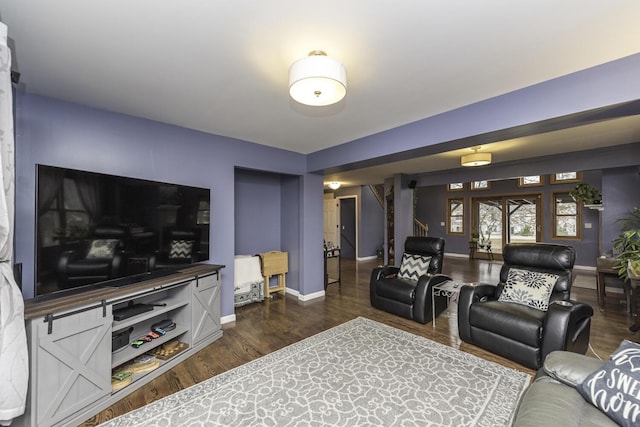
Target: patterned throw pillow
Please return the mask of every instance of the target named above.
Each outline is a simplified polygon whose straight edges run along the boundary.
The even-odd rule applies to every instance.
[[[621,426],[640,426],[640,345],[629,341],[625,339],[618,348],[611,356],[611,360],[606,363],[599,369],[586,378],[577,388],[578,392],[588,401]]]
[[[542,311],[547,311],[551,294],[559,276],[555,274],[530,271],[515,268],[511,268],[508,273],[507,281],[499,297],[498,301],[511,302],[533,307]]]
[[[120,241],[116,239],[97,239],[92,241],[88,252],[86,258],[113,258],[115,251],[115,249]]]
[[[410,280],[418,281],[421,276],[427,274],[431,258],[421,255],[404,253],[403,256],[400,269],[398,275],[399,278]]]
[[[192,253],[193,241],[181,240],[172,240],[169,257],[170,259],[183,258],[190,258]]]

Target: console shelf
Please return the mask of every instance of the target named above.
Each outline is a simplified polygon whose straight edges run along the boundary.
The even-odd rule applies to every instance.
[[[120,288],[97,288],[84,292],[55,299],[25,301],[25,316],[30,357],[30,380],[26,411],[22,417],[15,419],[13,426],[48,426],[77,425],[139,388],[222,336],[220,320],[220,270],[225,266],[213,265],[196,265],[170,276],[154,279]],[[116,391],[112,391],[111,378],[113,370],[166,343],[177,339],[189,346],[166,360],[160,360],[160,366],[152,371],[133,375],[131,383]],[[129,343],[150,333],[152,324],[170,318],[177,328],[134,349]],[[153,309],[119,321],[113,319],[113,310],[130,304],[153,304]],[[132,328],[127,346],[112,353],[112,332]]]

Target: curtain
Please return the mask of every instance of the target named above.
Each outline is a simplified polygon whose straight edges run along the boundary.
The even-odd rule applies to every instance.
[[[7,425],[12,419],[24,414],[28,381],[28,359],[24,318],[24,306],[22,294],[18,288],[12,273],[13,252],[14,194],[14,139],[12,105],[11,66],[11,54],[7,44],[7,26],[0,22],[0,164],[2,169],[0,175],[0,257],[0,424]]]
[[[99,182],[97,177],[93,177],[83,176],[85,177],[75,179],[76,186],[82,203],[89,214],[91,223],[94,224],[98,223],[100,220],[99,216],[101,212],[100,199],[100,191]]]
[[[64,176],[64,171],[60,169],[44,168],[40,167],[38,173],[38,216],[41,216],[48,211],[52,203],[62,188]]]

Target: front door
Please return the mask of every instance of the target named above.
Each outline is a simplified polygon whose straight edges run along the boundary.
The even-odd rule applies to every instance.
[[[479,234],[479,248],[484,249],[489,245],[494,253],[501,253],[504,244],[522,242],[541,242],[541,222],[540,211],[541,194],[530,194],[526,195],[510,195],[494,197],[472,198],[473,213],[472,232]]]

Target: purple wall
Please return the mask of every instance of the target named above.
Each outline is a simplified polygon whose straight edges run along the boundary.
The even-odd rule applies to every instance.
[[[603,199],[604,210],[602,214],[603,241],[602,244],[604,251],[612,251],[612,242],[620,233],[620,224],[615,221],[626,215],[628,211],[634,208],[640,208],[640,167],[635,166],[629,167],[609,169],[602,171]]]
[[[377,255],[377,249],[384,243],[384,210],[378,201],[371,189],[367,186],[361,187],[360,212],[359,252],[358,257],[369,257]]]
[[[281,217],[282,213],[281,202],[281,177],[277,174],[248,170],[236,169],[235,178],[235,255],[241,255],[248,254],[252,255],[273,250],[281,250]]]
[[[305,207],[304,220],[306,229],[319,231],[315,233],[299,228],[290,231],[300,252],[311,252],[317,248],[317,256],[302,257],[301,262],[309,264],[294,267],[310,273],[300,278],[305,280],[304,294],[323,290],[322,257],[322,177],[305,174],[306,159],[304,155],[119,114],[94,109],[53,99],[17,92],[16,98],[16,262],[23,262],[23,291],[26,298],[33,297],[34,265],[35,164],[40,163],[106,173],[209,188],[212,194],[211,223],[211,263],[227,265],[223,271],[222,316],[233,314],[233,259],[235,252],[235,232],[237,219],[234,201],[235,167],[260,170],[309,178],[310,184],[300,188],[300,193],[292,200]],[[319,200],[317,209],[310,208],[314,199]]]

